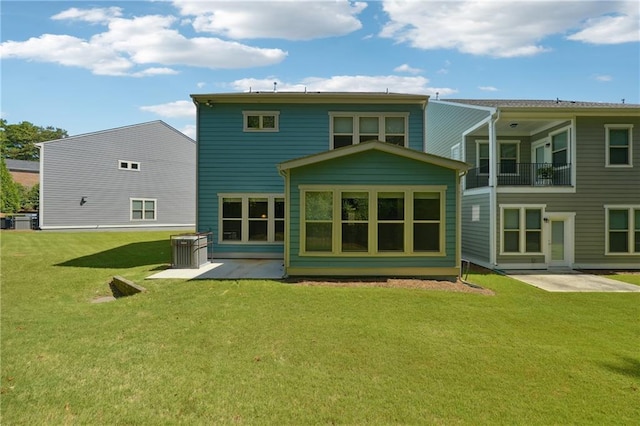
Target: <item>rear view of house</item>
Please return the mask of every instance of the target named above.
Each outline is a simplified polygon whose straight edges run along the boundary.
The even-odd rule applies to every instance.
[[[525,100],[460,100],[430,101],[427,112],[427,152],[463,160],[473,166],[463,180],[462,223],[463,256],[477,264],[500,269],[540,269],[563,268],[604,269],[640,269],[640,105],[584,102]]]
[[[244,93],[191,95],[197,106],[198,150],[197,231],[213,234],[212,256],[220,258],[282,258],[286,275],[367,275],[458,276],[460,266],[458,201],[460,175],[468,168],[465,163],[424,153],[424,111],[429,97],[422,95],[387,93],[329,93],[253,92]]]
[[[39,224],[41,229],[193,229],[195,225],[195,141],[160,120],[96,132],[37,144],[40,150],[40,209]]]

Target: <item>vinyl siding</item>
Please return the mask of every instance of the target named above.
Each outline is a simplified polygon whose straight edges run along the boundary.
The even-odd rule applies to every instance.
[[[455,145],[463,142],[463,133],[467,130],[488,117],[489,117],[489,112],[485,110],[438,103],[432,101],[428,104],[426,112],[426,152],[437,155],[449,158],[451,157],[451,148]]]
[[[546,204],[546,212],[575,212],[575,264],[585,267],[603,265],[626,265],[637,268],[640,263],[640,255],[605,255],[605,235],[606,231],[605,212],[604,205],[640,205],[640,117],[576,117],[576,192],[560,194],[546,193],[508,194],[498,193],[498,204]],[[605,168],[605,124],[633,124],[633,168]],[[523,262],[523,256],[498,256],[498,263]],[[500,225],[498,216],[497,221],[497,243],[500,247]],[[542,262],[537,257],[532,262]]]
[[[193,228],[195,223],[195,142],[163,122],[152,122],[43,143],[41,158],[42,185],[41,190],[41,227],[128,227],[132,226],[157,227],[172,226]],[[156,199],[156,221],[130,221],[130,198]],[[140,171],[119,170],[119,160],[135,161],[140,163]],[[86,203],[81,206],[80,199],[86,196]]]
[[[277,254],[283,255],[283,244],[217,244],[219,214],[218,193],[271,193],[279,194],[284,193],[284,180],[277,170],[277,163],[329,150],[330,146],[330,112],[409,112],[409,147],[422,151],[424,132],[424,112],[419,105],[296,104],[265,104],[261,103],[239,104],[228,104],[220,103],[210,107],[203,105],[198,106],[198,188],[197,229],[202,232],[212,232],[214,236],[214,252],[217,257],[245,256],[259,256],[261,252],[270,257]],[[243,111],[279,111],[279,132],[243,132]]]
[[[289,208],[291,221],[287,228],[290,232],[290,266],[296,268],[353,268],[358,267],[373,268],[458,267],[456,257],[456,189],[457,171],[379,152],[374,151],[356,154],[331,160],[322,163],[290,170],[291,191]],[[445,248],[445,256],[397,256],[391,257],[377,256],[373,257],[333,256],[300,256],[300,195],[299,186],[308,184],[331,185],[447,185],[445,223],[446,227]]]
[[[490,262],[490,224],[491,220],[490,213],[490,201],[489,192],[480,194],[466,195],[462,198],[462,256],[467,259],[480,262]],[[472,212],[473,206],[479,206],[479,221],[472,221]]]

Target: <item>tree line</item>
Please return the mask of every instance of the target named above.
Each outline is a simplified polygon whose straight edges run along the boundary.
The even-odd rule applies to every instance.
[[[28,211],[37,211],[39,206],[39,187],[38,183],[33,188],[28,188],[14,181],[6,165],[5,159],[39,161],[39,151],[35,144],[42,142],[68,137],[67,130],[50,126],[44,127],[35,125],[27,121],[11,124],[4,119],[0,119],[0,146],[1,154],[0,177],[0,212],[7,214]]]

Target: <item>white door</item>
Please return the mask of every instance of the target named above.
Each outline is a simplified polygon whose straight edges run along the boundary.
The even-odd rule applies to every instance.
[[[541,169],[545,169],[551,165],[552,157],[551,144],[545,139],[543,140],[537,141],[532,144],[532,151],[531,155],[532,161],[532,173],[534,185],[545,185],[549,183],[545,179],[545,175],[540,173]]]
[[[546,259],[548,267],[569,267],[573,264],[574,242],[574,236],[573,229],[574,225],[573,214],[548,214],[547,218],[548,220],[548,225],[546,234],[548,242],[546,255]]]

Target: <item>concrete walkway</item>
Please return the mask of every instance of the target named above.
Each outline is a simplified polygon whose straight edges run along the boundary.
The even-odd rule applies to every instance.
[[[517,270],[511,270],[505,272],[507,276],[550,292],[640,292],[640,286],[626,283],[601,276],[572,270],[568,271],[563,271]]]
[[[238,279],[280,279],[284,276],[283,259],[214,259],[197,269],[167,269],[147,277],[147,279]]]

